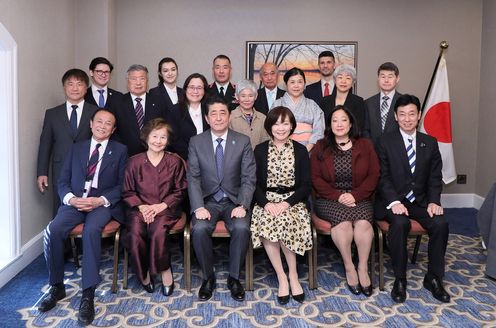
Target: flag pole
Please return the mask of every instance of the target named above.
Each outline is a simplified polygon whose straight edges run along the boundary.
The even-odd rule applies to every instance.
[[[441,57],[445,49],[446,50],[449,46],[449,45],[447,41],[441,41],[439,47],[440,45],[440,52],[430,81],[426,94],[423,101],[422,108],[422,112],[423,112],[425,108],[426,102],[428,98],[437,70]]]

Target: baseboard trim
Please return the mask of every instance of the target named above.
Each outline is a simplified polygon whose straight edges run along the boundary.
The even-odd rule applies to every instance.
[[[448,208],[473,208],[480,209],[481,206],[484,200],[484,198],[476,194],[441,194],[441,203],[443,207]]]
[[[26,267],[43,252],[43,231],[29,241],[21,247],[21,254],[0,270],[0,288],[4,286],[7,283]]]

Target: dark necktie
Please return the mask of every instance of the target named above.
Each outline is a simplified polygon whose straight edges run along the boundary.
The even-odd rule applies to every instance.
[[[92,181],[94,177],[99,160],[99,149],[101,145],[100,143],[97,143],[90,157],[87,168],[87,172],[86,181]]]
[[[73,136],[75,137],[77,133],[77,110],[78,106],[76,105],[72,105],[72,111],[70,117],[70,124]]]
[[[381,120],[381,125],[383,132],[384,130],[385,124],[387,119],[389,107],[388,103],[389,97],[387,96],[382,97],[383,101],[380,108]]]
[[[105,100],[103,94],[105,90],[101,89],[98,90],[98,91],[100,95],[99,96],[99,100],[98,104],[99,108],[104,108],[105,106]]]
[[[223,99],[224,95],[224,88],[222,85],[220,88],[220,95]]]
[[[221,181],[223,176],[223,166],[224,156],[222,144],[223,139],[221,138],[217,138],[216,140],[218,144],[217,144],[215,152],[217,174],[219,181]],[[214,198],[218,203],[224,197],[224,193],[222,189],[219,187],[218,191],[214,194]]]
[[[136,114],[137,121],[140,131],[143,127],[144,119],[144,113],[142,103],[141,105],[142,98],[137,97],[136,100],[135,114]]]
[[[416,158],[416,153],[413,147],[413,139],[408,138],[409,144],[406,150],[408,158],[409,164],[412,174],[415,172]],[[406,198],[411,202],[415,201],[415,197],[412,189],[406,196]]]
[[[329,96],[329,83],[327,82],[323,85],[325,86],[324,91],[324,96]]]

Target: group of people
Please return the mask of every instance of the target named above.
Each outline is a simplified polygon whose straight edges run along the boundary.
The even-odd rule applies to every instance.
[[[346,274],[346,285],[353,294],[372,295],[373,287],[369,276],[368,259],[373,237],[372,219],[385,219],[391,224],[388,238],[395,279],[391,295],[395,303],[406,300],[406,243],[411,219],[418,221],[429,233],[429,264],[423,285],[440,301],[449,303],[450,297],[443,287],[444,261],[449,229],[440,204],[442,163],[436,140],[416,130],[421,115],[419,98],[396,92],[400,71],[392,62],[383,63],[378,70],[379,93],[366,100],[352,93],[357,71],[350,65],[335,66],[334,53],[324,50],[317,59],[322,80],[306,86],[305,72],[295,66],[284,74],[285,91],[278,88],[278,68],[272,63],[266,63],[260,68],[261,89],[253,81],[243,80],[235,85],[231,83],[231,61],[225,54],[214,57],[212,71],[215,82],[209,85],[203,74],[193,73],[187,77],[182,89],[177,86],[178,66],[174,59],[165,57],[158,64],[159,85],[148,92],[148,68],[132,64],[127,71],[127,94],[108,88],[113,65],[103,56],[93,59],[89,67],[91,86],[87,74],[78,68],[67,71],[61,79],[67,102],[46,111],[40,140],[37,184],[41,193],[47,189],[50,158],[52,167],[51,180],[55,192],[54,217],[45,230],[44,241],[50,288],[38,309],[47,312],[66,296],[63,281],[64,241],[73,227],[84,222],[82,287],[79,320],[86,325],[94,320],[94,291],[99,282],[100,242],[102,228],[113,218],[124,225],[124,246],[130,251],[133,270],[146,292],[154,293],[156,279],[161,280],[161,293],[167,297],[175,291],[167,233],[185,211],[192,221],[192,241],[203,279],[197,296],[203,301],[210,299],[216,289],[215,262],[211,236],[218,220],[223,220],[230,235],[228,287],[234,300],[243,301],[246,293],[240,282],[240,273],[250,239],[254,247],[264,247],[277,276],[278,284],[277,301],[283,305],[291,299],[304,303],[305,295],[298,278],[296,255],[302,255],[312,247],[310,208],[320,218],[332,224],[332,239],[342,257]],[[352,242],[357,247],[358,261],[356,266],[352,256]],[[287,264],[288,274],[284,270],[281,251]]]

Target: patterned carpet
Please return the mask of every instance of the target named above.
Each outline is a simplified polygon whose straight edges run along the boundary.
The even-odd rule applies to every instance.
[[[120,288],[116,295],[110,292],[112,271],[111,248],[105,248],[103,271],[104,281],[97,290],[95,326],[108,327],[318,327],[341,326],[345,327],[366,326],[389,327],[494,327],[496,323],[496,282],[485,277],[483,272],[485,256],[480,249],[480,238],[451,234],[449,241],[447,258],[446,288],[453,297],[450,304],[439,304],[421,284],[426,270],[426,258],[427,238],[424,237],[416,265],[408,266],[408,296],[406,302],[398,305],[392,302],[389,293],[392,286],[391,266],[386,255],[386,284],[384,293],[376,288],[372,297],[354,296],[345,287],[343,266],[335,250],[330,247],[330,238],[319,237],[318,277],[319,289],[308,290],[308,268],[303,259],[299,266],[301,279],[307,298],[303,305],[292,300],[285,306],[278,305],[276,298],[276,278],[263,250],[255,250],[254,255],[254,292],[247,292],[245,302],[236,302],[232,300],[226,286],[227,272],[227,244],[219,242],[215,249],[219,260],[216,266],[217,278],[217,288],[212,299],[207,302],[197,302],[197,292],[201,282],[198,267],[194,261],[193,278],[193,293],[189,294],[182,288],[183,279],[182,255],[177,241],[173,251],[173,265],[176,289],[171,297],[163,297],[158,289],[154,294],[146,294],[131,273],[127,291]],[[23,318],[18,322],[30,327],[77,327],[77,313],[80,297],[80,270],[75,271],[73,263],[67,263],[66,270],[68,296],[47,314],[36,311],[36,301],[46,289],[46,276],[42,273],[32,283],[39,290],[37,297],[18,311]]]

